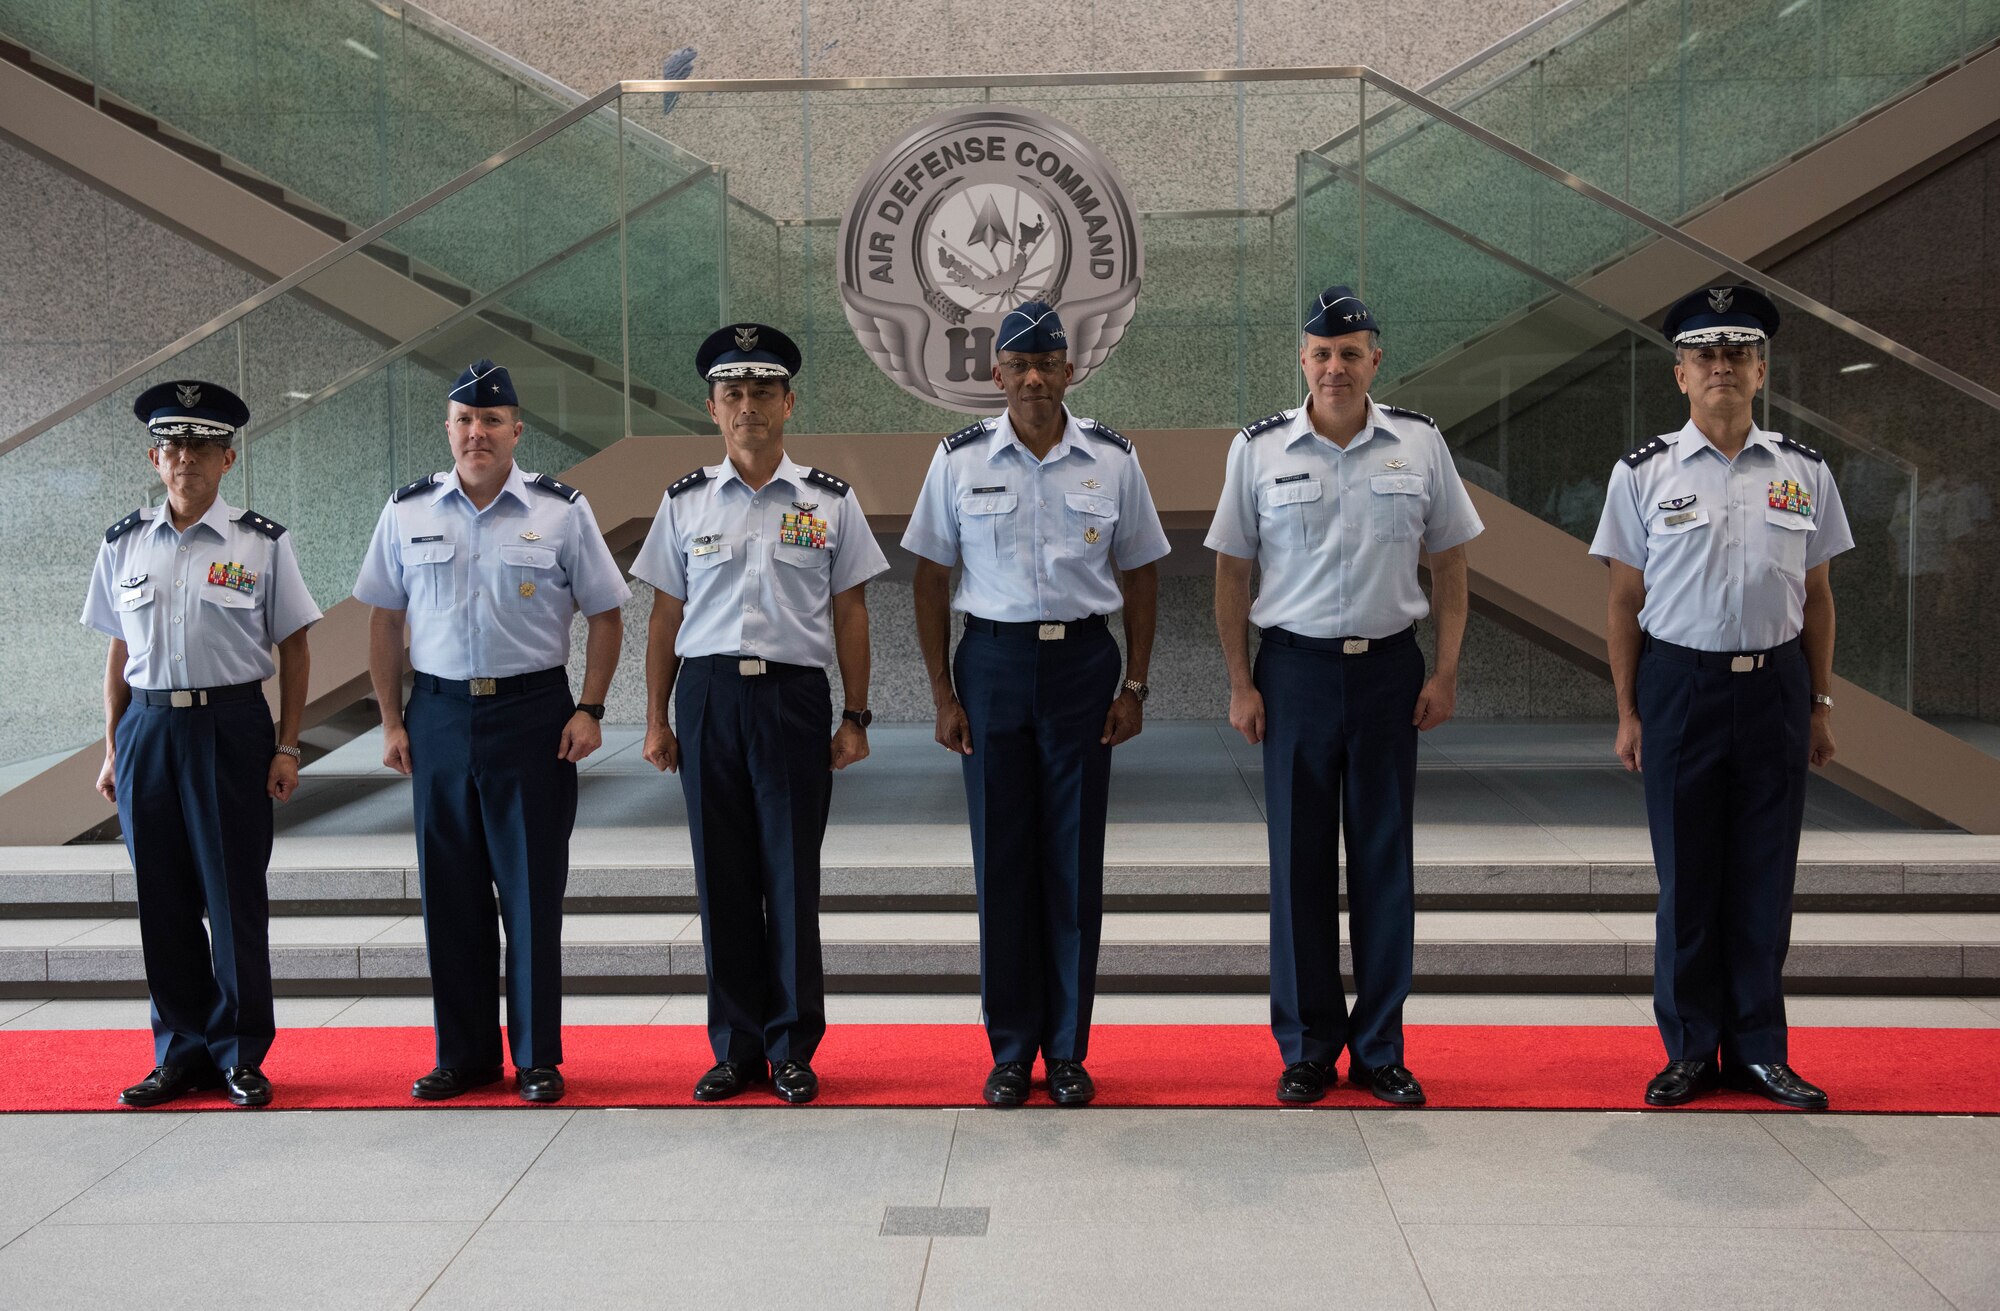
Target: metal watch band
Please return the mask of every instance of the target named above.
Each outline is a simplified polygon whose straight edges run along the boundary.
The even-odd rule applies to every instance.
[[[1834,702],[1830,694],[1820,693],[1816,693],[1812,695],[1813,703],[1824,706],[1830,709],[1833,708]]]
[[[1149,684],[1131,679],[1125,679],[1121,685],[1122,689],[1130,691],[1135,695],[1142,705],[1148,698],[1150,691]]]
[[[295,760],[301,760],[301,748],[295,746],[277,745],[275,749],[276,753],[289,756]]]

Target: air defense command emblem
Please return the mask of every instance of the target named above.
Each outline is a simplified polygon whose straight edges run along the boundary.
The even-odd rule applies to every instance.
[[[992,410],[995,332],[1005,314],[1021,302],[1039,298],[1060,309],[1078,384],[1107,359],[1134,315],[1143,262],[1139,225],[1116,168],[1074,129],[1035,110],[984,105],[932,116],[876,157],[850,201],[839,231],[839,270],[842,301],[858,339],[883,372],[911,395],[970,414]]]

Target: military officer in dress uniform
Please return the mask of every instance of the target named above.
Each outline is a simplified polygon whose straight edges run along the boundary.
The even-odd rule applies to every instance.
[[[1724,286],[1696,290],[1669,309],[1662,328],[1676,355],[1675,378],[1689,401],[1690,419],[1680,431],[1650,440],[1613,466],[1606,503],[1590,552],[1610,567],[1608,641],[1619,714],[1615,750],[1628,769],[1641,770],[1660,889],[1656,926],[1654,997],[1668,1064],[1646,1087],[1647,1104],[1679,1105],[1722,1083],[1793,1107],[1824,1108],[1828,1097],[1789,1067],[1782,986],[1808,767],[1833,758],[1831,678],[1835,625],[1828,561],[1854,545],[1831,471],[1817,451],[1755,425],[1752,405],[1768,374],[1767,343],[1779,326],[1778,307],[1754,287]]]
[[[1096,1089],[1085,1068],[1102,920],[1103,853],[1112,749],[1140,733],[1157,604],[1157,566],[1170,549],[1131,442],[1100,421],[1073,416],[1062,401],[1073,374],[1062,320],[1048,303],[1030,300],[1003,317],[993,378],[1007,399],[1005,412],[951,434],[934,455],[901,545],[920,557],[913,589],[919,638],[937,710],[936,739],[962,757],[978,894],[983,1008],[994,1064],[982,1094],[992,1106],[1015,1106],[1027,1100],[1034,1058],[1043,1056],[1051,1099],[1063,1106],[1088,1104]],[[1123,606],[1126,638],[1124,679],[1105,617]],[[952,608],[967,615],[954,661],[947,663]],[[956,596],[948,599],[952,566],[964,563]]]
[[[812,1101],[819,1087],[810,1063],[826,1027],[819,927],[820,851],[829,812],[832,773],[868,756],[870,649],[864,583],[889,567],[847,482],[789,459],[782,446],[802,357],[790,337],[766,325],[742,322],[716,331],[697,350],[696,367],[709,386],[708,410],[723,434],[726,459],[671,483],[634,565],[634,575],[656,587],[647,650],[648,726],[642,755],[657,768],[680,773],[691,831],[708,982],[708,1029],[717,1064],[696,1082],[695,1100],[722,1101],[769,1077],[778,1096],[791,1104]],[[828,744],[831,707],[826,667],[838,659],[846,706]],[[678,733],[669,725],[668,693],[674,692]]]
[[[384,764],[413,777],[414,814],[437,1037],[437,1068],[414,1083],[413,1097],[444,1100],[503,1077],[497,978],[502,959],[494,915],[494,887],[506,936],[507,1037],[522,1100],[549,1103],[561,1098],[561,921],[577,795],[577,764],[601,746],[600,725],[622,635],[621,603],[630,595],[583,494],[548,475],[523,472],[512,459],[523,428],[509,371],[483,358],[466,369],[448,395],[446,426],[454,467],[397,489],[378,520],[353,595],[371,606],[370,673],[384,722]],[[567,671],[572,615],[588,617],[582,703],[572,700]],[[415,684],[405,709],[401,682],[406,619]]]
[[[235,437],[250,415],[238,396],[212,383],[184,379],[149,388],[134,404],[153,441],[148,457],[167,490],[164,505],[137,509],[106,530],[81,621],[112,638],[105,672],[106,754],[96,789],[116,806],[136,876],[139,920],[155,1038],[156,1069],[119,1097],[127,1106],[155,1106],[197,1089],[221,1087],[236,1106],[262,1106],[273,1092],[260,1067],[275,1036],[265,880],[273,842],[272,799],[288,800],[298,786],[298,740],[309,674],[308,627],[322,617],[304,583],[290,534],[276,522],[218,499],[219,481],[236,461]],[[275,731],[261,683],[279,674],[279,716]]]
[[[1250,743],[1263,742],[1271,873],[1272,1025],[1285,1066],[1276,1090],[1280,1102],[1320,1101],[1344,1047],[1351,1053],[1349,1081],[1391,1104],[1421,1104],[1425,1093],[1405,1064],[1401,1011],[1411,983],[1414,930],[1412,835],[1418,734],[1451,718],[1468,597],[1464,545],[1483,530],[1441,432],[1426,415],[1373,402],[1368,390],[1382,360],[1378,325],[1368,307],[1344,285],[1322,291],[1304,325],[1300,359],[1308,391],[1307,404],[1251,423],[1231,443],[1221,498],[1206,544],[1217,552],[1215,611],[1231,686],[1229,719]],[[1338,830],[1344,817],[1356,1000],[1348,1014],[1339,961]],[[1435,604],[1437,665],[1427,677],[1413,627]],[[1420,554],[1428,557],[1434,602],[1428,604],[1417,579]],[[1263,632],[1253,669],[1246,624],[1252,622]],[[1263,577],[1253,603],[1250,588],[1253,562]]]

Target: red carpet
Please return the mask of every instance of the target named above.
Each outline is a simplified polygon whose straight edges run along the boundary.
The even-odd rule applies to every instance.
[[[1657,1032],[1645,1027],[1411,1026],[1406,1037],[1409,1063],[1425,1084],[1432,1108],[1577,1109],[1638,1110],[1645,1081],[1663,1064]],[[1800,1028],[1791,1037],[1793,1065],[1829,1091],[1834,1111],[2000,1115],[2000,1029]],[[1088,1064],[1099,1086],[1098,1107],[1269,1107],[1280,1064],[1270,1034],[1259,1026],[1097,1026]],[[848,1025],[832,1028],[814,1062],[824,1084],[817,1106],[924,1107],[975,1105],[990,1059],[982,1029],[967,1025]],[[432,1031],[421,1028],[313,1028],[283,1031],[264,1068],[278,1088],[274,1109],[413,1108],[409,1084],[433,1064]],[[143,1076],[151,1062],[150,1037],[141,1031],[0,1031],[0,1112],[114,1110],[117,1090]],[[704,1030],[691,1026],[574,1026],[565,1031],[567,1107],[689,1107],[692,1082],[712,1063]],[[1779,1109],[1763,1099],[1727,1092],[1699,1099],[1690,1110],[1765,1111]],[[504,1083],[444,1105],[525,1108]],[[1388,1109],[1345,1083],[1321,1105]],[[170,1109],[231,1109],[218,1093],[204,1093],[174,1102]],[[721,1105],[767,1107],[779,1105],[765,1089]],[[1030,1105],[1049,1105],[1039,1081]]]

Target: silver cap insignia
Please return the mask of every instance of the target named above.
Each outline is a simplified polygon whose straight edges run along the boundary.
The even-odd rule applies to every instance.
[[[179,404],[184,407],[192,407],[198,404],[201,396],[201,392],[198,386],[190,384],[176,386],[176,394]]]
[[[735,335],[735,341],[738,349],[746,352],[756,348],[759,341],[759,333],[757,328],[737,328]]]
[[[1708,295],[1708,302],[1712,310],[1717,313],[1725,313],[1729,311],[1733,303],[1733,288],[1709,288]]]

